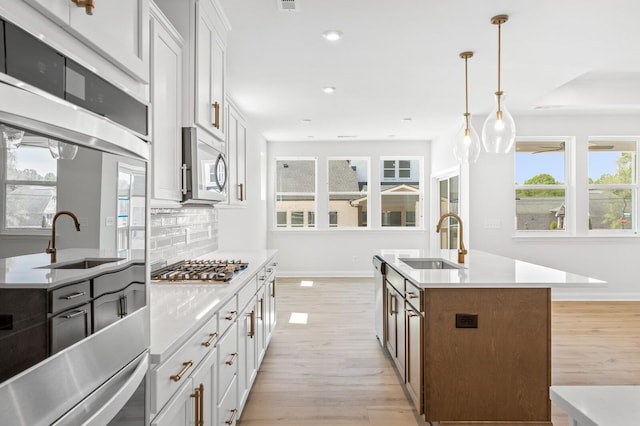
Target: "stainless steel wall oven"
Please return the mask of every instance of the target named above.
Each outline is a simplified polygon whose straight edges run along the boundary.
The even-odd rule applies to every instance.
[[[59,248],[111,251],[129,260],[79,279],[49,288],[13,285],[6,279],[12,271],[0,271],[5,278],[0,284],[0,425],[148,425],[147,371],[149,364],[149,328],[146,202],[148,146],[148,106],[66,57],[11,23],[0,20],[0,225],[0,244],[7,235],[25,247],[36,237],[52,233],[52,216],[59,210],[75,211],[83,231],[70,233],[59,240]],[[46,272],[48,265],[32,265]],[[45,245],[32,252],[44,252]]]

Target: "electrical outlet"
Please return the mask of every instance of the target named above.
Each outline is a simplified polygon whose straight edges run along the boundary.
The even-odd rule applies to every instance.
[[[464,313],[456,313],[456,328],[478,328],[478,314]]]

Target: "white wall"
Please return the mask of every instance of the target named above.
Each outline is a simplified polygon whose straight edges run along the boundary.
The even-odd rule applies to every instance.
[[[545,238],[514,238],[514,219],[515,203],[513,190],[514,178],[514,155],[490,155],[483,152],[478,161],[470,167],[470,225],[471,233],[470,248],[482,250],[609,281],[608,289],[587,290],[586,289],[553,291],[553,299],[612,300],[640,299],[640,236],[621,237],[601,237],[587,235]],[[637,116],[610,116],[595,115],[591,116],[515,116],[518,136],[575,136],[575,149],[578,159],[574,172],[578,182],[587,178],[587,145],[589,136],[629,136],[640,135],[640,121]],[[575,192],[578,199],[589,196],[584,188]],[[480,128],[482,123],[476,123],[476,128]]]
[[[249,122],[247,129],[247,147],[246,151],[247,159],[247,180],[245,190],[247,201],[247,207],[226,208],[218,206],[218,221],[219,249],[227,251],[238,250],[252,250],[263,249],[267,247],[266,219],[267,217],[266,196],[261,189],[266,190],[267,144],[262,136],[253,131]]]
[[[425,141],[341,141],[327,142],[319,141],[268,143],[270,175],[269,173],[267,226],[268,230],[268,247],[279,250],[279,275],[288,276],[372,276],[371,258],[375,251],[384,248],[429,248],[429,232],[422,229],[408,229],[394,230],[384,229],[374,230],[314,229],[294,231],[274,228],[274,186],[275,175],[272,169],[276,157],[294,156],[310,156],[318,158],[318,186],[326,185],[326,172],[321,165],[326,163],[326,158],[333,156],[371,156],[371,185],[379,184],[378,172],[379,166],[377,159],[381,156],[424,156],[425,196],[425,211],[430,212],[429,202],[428,181],[430,174],[430,143]],[[326,202],[319,193],[318,203]],[[371,218],[371,222],[379,223],[379,219]],[[317,217],[317,221],[320,226],[322,218]],[[375,206],[370,210],[375,211]]]

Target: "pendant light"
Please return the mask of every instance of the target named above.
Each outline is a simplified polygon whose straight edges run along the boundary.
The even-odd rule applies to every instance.
[[[3,138],[6,143],[6,148],[9,150],[17,149],[22,142],[24,135],[24,131],[17,129],[11,127],[0,123],[0,129],[2,133]]]
[[[480,144],[478,135],[471,123],[470,119],[468,95],[468,59],[473,57],[473,52],[465,51],[460,53],[460,57],[465,60],[465,107],[464,120],[460,130],[456,135],[454,147],[454,155],[457,161],[462,164],[476,162],[480,153]]]
[[[501,25],[508,21],[508,15],[498,15],[491,18],[491,23],[498,26],[498,88],[495,93],[496,109],[489,114],[484,123],[482,130],[482,140],[485,150],[490,153],[506,153],[510,151],[515,141],[515,124],[513,118],[506,108],[504,93],[501,89],[500,81],[501,73]]]
[[[78,150],[78,146],[68,143],[58,141],[54,139],[49,139],[48,144],[49,150],[53,158],[57,160],[73,160],[76,155]]]

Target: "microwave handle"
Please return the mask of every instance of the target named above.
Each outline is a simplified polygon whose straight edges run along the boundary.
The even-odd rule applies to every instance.
[[[181,167],[182,177],[182,185],[181,192],[182,194],[186,194],[187,192],[187,165],[183,163]]]

